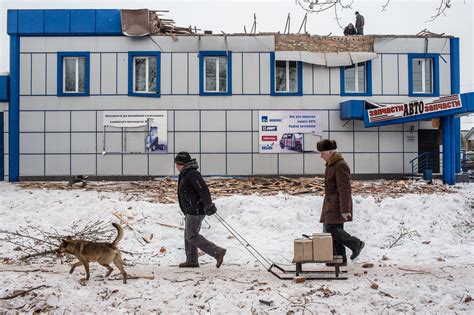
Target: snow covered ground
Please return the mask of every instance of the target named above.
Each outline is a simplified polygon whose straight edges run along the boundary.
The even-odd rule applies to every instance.
[[[83,287],[78,280],[84,276],[84,269],[79,266],[71,276],[68,265],[74,260],[51,256],[35,259],[26,263],[16,260],[23,254],[13,250],[14,245],[0,241],[0,298],[12,295],[14,291],[46,285],[23,296],[0,300],[0,311],[16,310],[22,312],[37,310],[57,312],[112,312],[213,313],[293,313],[348,314],[443,313],[474,314],[474,303],[465,298],[474,294],[474,237],[473,228],[474,184],[459,184],[455,194],[407,195],[400,198],[386,197],[378,204],[373,197],[354,196],[354,222],[345,225],[347,230],[365,241],[366,245],[360,257],[348,265],[348,281],[309,281],[299,284],[278,279],[266,271],[228,232],[214,217],[208,217],[202,231],[205,237],[228,249],[222,269],[215,269],[215,259],[205,255],[200,258],[201,267],[197,269],[179,269],[176,265],[184,260],[183,230],[158,224],[183,225],[183,219],[177,203],[168,205],[132,200],[123,194],[76,190],[21,189],[9,183],[0,183],[0,229],[13,231],[20,226],[32,225],[47,230],[53,227],[58,230],[67,230],[75,221],[88,222],[96,220],[119,222],[113,213],[118,211],[126,215],[130,223],[145,236],[154,235],[150,243],[142,245],[137,234],[128,229],[118,247],[127,252],[124,256],[127,272],[133,276],[154,276],[154,280],[144,279],[131,279],[124,285],[116,268],[109,279],[104,279],[105,269],[96,263],[91,264],[91,280]],[[236,195],[215,200],[220,215],[265,256],[282,265],[292,268],[293,239],[322,230],[319,221],[322,196],[291,196],[280,194],[269,197]],[[410,233],[389,248],[402,231]],[[375,264],[371,269],[361,267],[368,262]],[[271,305],[261,304],[260,299],[272,301]]]

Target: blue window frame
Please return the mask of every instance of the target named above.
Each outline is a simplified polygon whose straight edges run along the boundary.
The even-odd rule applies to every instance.
[[[199,76],[200,96],[213,96],[232,95],[232,51],[200,51],[199,56]]]
[[[439,54],[408,54],[408,65],[409,87],[409,96],[420,97],[426,97],[439,96]]]
[[[341,96],[372,96],[372,62],[370,61],[354,64],[350,66],[344,66],[340,67],[340,74]]]
[[[160,97],[161,93],[161,53],[154,51],[137,51],[128,53],[128,96],[153,97]]]
[[[273,51],[270,55],[270,82],[271,86],[270,91],[271,96],[302,96],[302,62],[298,61],[275,60],[275,54]]]
[[[90,52],[57,52],[57,96],[90,96]]]

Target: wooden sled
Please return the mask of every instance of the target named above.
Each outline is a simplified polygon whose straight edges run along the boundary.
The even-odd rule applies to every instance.
[[[349,279],[345,276],[341,276],[341,274],[347,274],[347,272],[340,269],[341,265],[343,262],[342,256],[334,256],[333,260],[317,261],[299,261],[295,262],[295,269],[291,270],[285,269],[278,265],[273,263],[268,270],[271,273],[278,278],[282,280],[293,280],[297,277],[302,276],[306,280],[345,280]],[[303,270],[303,264],[307,263],[330,263],[335,265],[327,268],[335,268],[332,270]]]

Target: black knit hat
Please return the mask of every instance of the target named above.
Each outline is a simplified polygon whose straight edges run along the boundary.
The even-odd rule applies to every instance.
[[[182,151],[177,154],[174,160],[176,164],[180,164],[183,165],[191,161],[191,157],[189,153],[188,152]]]
[[[337,149],[337,145],[335,140],[324,139],[324,140],[317,142],[317,150],[320,152],[324,151],[335,150]]]

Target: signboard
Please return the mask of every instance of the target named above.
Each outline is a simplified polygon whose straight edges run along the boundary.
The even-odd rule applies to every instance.
[[[167,111],[105,111],[103,114],[104,136],[104,152],[106,152],[105,139],[105,128],[106,126],[118,128],[134,128],[143,129],[144,131],[139,141],[143,141],[144,152],[155,153],[167,153]],[[121,152],[128,152],[127,148],[123,146]]]
[[[444,111],[462,108],[462,104],[460,95],[456,94],[454,95],[444,96],[416,101],[400,104],[384,105],[366,101],[366,105],[377,108],[367,109],[368,121],[370,124],[411,117],[417,117],[422,118],[422,116]]]
[[[321,112],[315,111],[259,111],[259,153],[299,153],[307,151],[315,151],[316,142],[322,139],[323,134],[322,129],[322,117]]]

